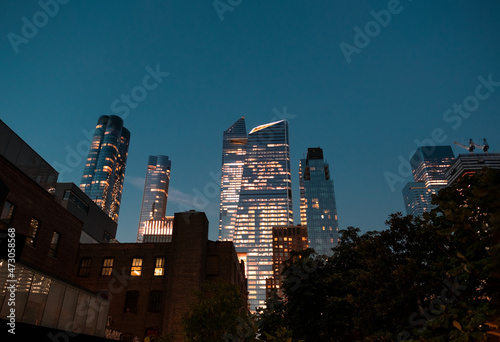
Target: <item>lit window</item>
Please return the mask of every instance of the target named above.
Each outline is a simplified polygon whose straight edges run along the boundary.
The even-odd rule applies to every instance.
[[[53,232],[48,255],[54,258],[56,257],[59,243],[60,239],[60,233],[56,232]]]
[[[162,276],[164,275],[165,259],[164,257],[158,257],[157,259],[156,257],[155,265],[154,276]]]
[[[114,258],[105,258],[103,261],[103,267],[102,265],[101,275],[106,276],[110,276],[112,273],[114,261]]]
[[[30,227],[27,235],[26,242],[27,245],[32,246],[34,247],[36,243],[36,239],[39,228],[40,223],[37,219],[33,218],[32,218],[30,223]]]
[[[85,277],[89,276],[92,260],[91,258],[82,258],[80,264],[80,266],[78,276]]]
[[[142,270],[142,265],[143,259],[141,258],[133,258],[132,261],[130,276],[141,276]]]

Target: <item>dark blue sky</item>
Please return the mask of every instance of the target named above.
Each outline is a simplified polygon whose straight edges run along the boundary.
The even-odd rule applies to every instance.
[[[171,188],[167,210],[169,214],[189,208],[205,211],[210,219],[210,239],[217,238],[219,197],[218,191],[223,131],[241,116],[245,116],[248,130],[257,125],[283,118],[289,119],[296,222],[298,218],[298,162],[309,147],[321,146],[331,167],[335,186],[340,228],[357,225],[364,231],[383,228],[388,214],[404,210],[401,188],[412,179],[400,165],[417,147],[416,140],[430,139],[442,144],[487,138],[493,151],[500,151],[500,62],[500,3],[496,1],[337,1],[230,1],[237,5],[219,16],[212,1],[69,1],[58,8],[49,5],[46,16],[36,1],[4,0],[0,5],[0,117],[51,164],[67,166],[61,180],[79,183],[87,151],[72,156],[68,151],[84,150],[88,142],[81,129],[93,130],[100,115],[113,114],[126,115],[125,125],[132,133],[117,237],[121,242],[135,241],[148,154],[166,154],[172,159]],[[148,68],[161,70],[160,83],[151,78],[146,79],[147,91],[142,85]],[[340,45],[357,51],[345,57]],[[376,24],[373,13],[379,13],[384,25]],[[122,93],[132,97],[128,105],[122,101]],[[392,187],[386,180],[385,174],[393,177]]]

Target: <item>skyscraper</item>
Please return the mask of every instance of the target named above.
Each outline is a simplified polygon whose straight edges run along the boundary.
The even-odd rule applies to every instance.
[[[414,177],[414,181],[407,184],[403,190],[403,196],[407,215],[420,216],[425,212],[429,212],[435,207],[431,203],[432,194],[436,194],[439,190],[447,185],[446,172],[454,160],[454,154],[451,146],[422,146],[417,149],[410,161]]]
[[[118,218],[123,186],[130,137],[130,133],[123,125],[123,121],[120,117],[113,115],[108,116],[104,115],[99,118],[95,131],[86,163],[82,177],[80,188],[116,222]]]
[[[249,132],[245,159],[243,169],[235,229],[233,240],[238,253],[246,253],[247,272],[250,309],[254,311],[257,307],[265,306],[266,292],[266,279],[272,276],[272,228],[276,226],[287,226],[293,224],[292,197],[288,128],[288,123],[283,120],[255,127]]]
[[[245,121],[244,117],[239,119],[223,133],[222,171],[221,178],[220,218],[219,223],[219,241],[232,241],[236,219],[236,215],[239,199],[239,194],[241,186],[241,180],[246,152],[247,137]]]
[[[162,220],[165,218],[168,195],[169,182],[170,178],[171,162],[167,156],[161,155],[156,156],[149,156],[144,189],[143,198],[140,216],[139,227],[137,237],[137,242],[142,242],[145,232],[146,222],[150,220]]]
[[[301,160],[299,166],[300,194],[300,209],[301,225],[307,226],[309,243],[309,248],[313,248],[320,255],[324,254],[329,255],[333,254],[331,249],[336,245],[338,238],[338,221],[333,180],[331,178],[329,164],[324,161],[322,148],[309,148],[306,159]]]

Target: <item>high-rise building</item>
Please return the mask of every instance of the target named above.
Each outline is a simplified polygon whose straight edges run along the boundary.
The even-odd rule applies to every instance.
[[[411,164],[415,182],[423,182],[427,188],[431,188],[435,187],[440,188],[447,186],[446,172],[453,162],[454,154],[451,146],[424,146],[418,148],[411,159]]]
[[[123,121],[120,117],[113,115],[107,116],[103,115],[98,120],[82,177],[80,188],[116,222],[118,221],[119,210],[121,201],[130,136],[130,131],[123,126]]]
[[[417,149],[410,161],[413,173],[414,181],[407,184],[402,191],[407,215],[422,216],[424,212],[430,212],[435,206],[431,204],[431,200],[432,194],[436,194],[440,189],[447,186],[446,172],[454,160],[454,154],[451,146],[422,146]]]
[[[172,232],[173,226],[174,216],[167,216],[160,220],[151,220],[145,221],[144,231],[141,242],[147,243],[156,242],[172,242]]]
[[[137,237],[137,242],[142,242],[143,236],[145,233],[146,222],[150,220],[160,221],[164,219],[166,214],[166,209],[168,197],[168,191],[170,178],[171,162],[167,156],[161,155],[156,156],[149,156],[144,189],[139,225]]]
[[[232,241],[236,219],[236,215],[239,199],[239,194],[241,186],[241,180],[246,152],[247,137],[245,121],[244,117],[239,119],[223,133],[222,171],[221,178],[220,216],[219,225],[219,241]]]
[[[309,148],[306,159],[301,159],[299,167],[300,193],[300,210],[301,224],[308,229],[309,248],[313,248],[320,255],[324,254],[328,255],[332,254],[332,248],[336,246],[338,238],[338,221],[333,180],[331,179],[329,164],[323,159],[323,150],[319,147],[315,148]]]
[[[272,276],[272,227],[293,225],[292,195],[289,146],[288,123],[283,120],[266,124],[254,128],[249,132],[241,183],[236,222],[233,239],[238,253],[246,253],[247,270],[250,310],[265,306],[266,294],[266,279]]]
[[[285,277],[283,274],[284,262],[290,258],[292,251],[299,251],[308,248],[308,232],[307,227],[299,225],[297,226],[293,226],[273,227],[272,233],[273,237],[272,259],[273,263],[273,276],[266,281],[267,293],[268,297],[274,289],[279,297],[283,298],[282,284]]]
[[[478,154],[460,154],[454,161],[454,162],[448,170],[446,176],[447,176],[448,184],[451,184],[456,181],[456,180],[465,176],[470,176],[475,173],[480,171],[484,168],[493,169],[500,169],[500,153],[480,153]]]
[[[434,207],[431,203],[432,195],[437,193],[437,189],[433,188],[429,188],[425,186],[425,183],[421,182],[410,182],[402,189],[405,205],[407,215],[420,216],[425,212],[429,212]]]

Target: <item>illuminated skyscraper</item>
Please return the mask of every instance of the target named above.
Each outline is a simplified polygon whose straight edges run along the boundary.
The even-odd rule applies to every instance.
[[[323,149],[319,148],[309,148],[307,154],[307,158],[300,161],[299,168],[300,192],[300,207],[301,225],[307,226],[309,243],[309,248],[313,248],[318,254],[332,255],[332,248],[336,246],[338,238],[338,223],[334,187],[333,181],[330,176],[330,171],[329,164],[324,161],[323,156]]]
[[[447,186],[446,172],[451,165],[454,159],[454,154],[451,146],[424,146],[417,149],[410,161],[415,182],[411,182],[406,185],[403,190],[403,196],[407,215],[420,216],[425,212],[431,211],[435,206],[431,204],[432,194],[436,194],[440,189]]]
[[[104,115],[99,118],[95,131],[86,163],[82,177],[80,188],[116,222],[118,221],[119,210],[123,187],[124,178],[130,138],[130,132],[123,125],[123,121],[120,117],[113,115],[108,116]]]
[[[276,226],[287,226],[293,224],[292,195],[288,130],[288,122],[282,120],[253,128],[249,133],[243,170],[235,230],[233,240],[238,253],[246,253],[246,259],[250,308],[253,312],[257,307],[265,306],[266,294],[266,279],[272,276],[272,228]]]
[[[241,186],[241,180],[246,152],[247,137],[245,121],[244,117],[239,119],[223,133],[222,173],[221,178],[220,218],[219,225],[219,241],[232,241],[236,219],[236,215],[239,199],[239,194]]]
[[[169,182],[170,178],[171,162],[167,156],[161,155],[156,156],[149,156],[148,165],[146,174],[144,190],[137,238],[137,242],[142,242],[147,221],[152,220],[159,221],[165,218],[168,195]]]
[[[446,172],[451,165],[454,159],[454,154],[451,146],[424,146],[418,148],[411,159],[411,164],[415,182],[423,182],[427,188],[435,187],[440,188],[447,186]]]

